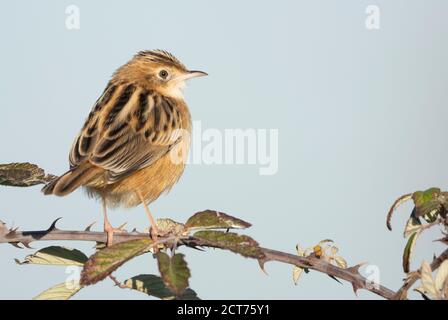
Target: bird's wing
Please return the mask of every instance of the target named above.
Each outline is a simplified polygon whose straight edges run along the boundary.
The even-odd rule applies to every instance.
[[[104,94],[100,97],[86,122],[83,129],[75,140],[70,153],[70,165],[74,167],[86,161],[107,171],[107,179],[109,183],[118,181],[138,170],[149,166],[168,152],[175,145],[179,142],[186,124],[187,119],[183,119],[176,102],[168,98],[136,86],[132,84],[122,84],[117,86],[109,85]]]

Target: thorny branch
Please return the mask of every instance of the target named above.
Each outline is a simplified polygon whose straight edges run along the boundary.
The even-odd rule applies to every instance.
[[[403,285],[396,293],[392,299],[395,300],[399,300],[405,298],[409,289],[413,286],[416,281],[420,279],[421,274],[420,276],[421,269],[420,268],[417,270],[409,273],[406,278]],[[448,249],[444,250],[439,256],[434,259],[430,265],[432,271],[433,271],[439,268],[442,263],[446,260],[448,260]]]
[[[314,256],[303,257],[279,251],[266,248],[261,248],[264,254],[264,258],[258,262],[263,269],[264,262],[275,261],[310,269],[350,282],[354,288],[355,292],[359,289],[364,289],[376,294],[386,299],[393,299],[396,294],[395,292],[383,286],[372,283],[360,274],[358,270],[362,265],[357,265],[353,267],[344,269],[340,268]],[[56,226],[56,220],[48,230],[30,231],[19,231],[15,229],[11,230],[7,229],[4,223],[0,223],[0,243],[8,243],[20,247],[20,243],[28,248],[31,242],[52,240],[53,241],[62,241],[66,240],[75,241],[84,241],[105,242],[107,237],[104,232],[97,232],[88,230],[78,231],[59,230]],[[190,236],[179,238],[167,236],[159,238],[158,242],[162,242],[166,243],[172,241],[171,245],[179,246],[183,245],[191,247],[210,247],[199,239]],[[117,233],[114,238],[115,243],[136,239],[147,238],[149,234],[134,232]]]
[[[264,272],[264,264],[269,261],[275,261],[317,271],[338,279],[342,279],[351,283],[355,292],[359,289],[365,289],[386,299],[406,299],[409,290],[421,276],[421,269],[408,273],[402,287],[396,292],[378,284],[372,283],[358,272],[362,264],[347,268],[340,268],[313,254],[305,257],[266,248],[260,248],[263,257],[256,258]],[[18,229],[8,229],[4,223],[0,221],[0,244],[8,243],[17,247],[30,247],[30,242],[41,241],[61,241],[65,240],[84,241],[93,241],[99,243],[106,243],[107,235],[103,232],[90,231],[90,226],[83,231],[74,231],[60,230],[56,227],[57,219],[47,230],[29,231],[18,231]],[[413,199],[415,204],[411,218],[430,213],[439,212],[446,219],[446,212],[448,212],[448,192],[442,192],[437,188],[432,188],[423,192],[419,191],[412,194],[406,194],[395,201],[387,217],[387,227],[391,230],[391,221],[392,215],[396,208],[405,202]],[[0,164],[0,185],[23,187],[49,183],[55,176],[45,173],[44,170],[33,164],[27,163],[11,163],[9,164]],[[155,245],[164,243],[167,247],[175,248],[182,245],[194,248],[203,247],[214,247],[213,245],[193,236],[184,235],[180,237],[169,234],[163,237],[159,237]],[[115,243],[138,239],[149,238],[148,234],[135,231],[118,233],[114,237]],[[448,259],[448,249],[434,259],[430,266],[432,271],[438,269],[444,261]],[[421,227],[422,230],[440,222],[435,219],[429,219],[431,223]],[[118,287],[124,287],[112,274],[108,276]],[[447,227],[447,220],[442,223]],[[448,239],[445,237],[444,242],[447,243]],[[417,216],[416,212],[423,212]]]

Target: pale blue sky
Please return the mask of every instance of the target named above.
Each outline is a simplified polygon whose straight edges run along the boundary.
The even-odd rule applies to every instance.
[[[207,71],[211,76],[190,83],[185,93],[194,120],[200,120],[204,128],[279,129],[279,170],[275,176],[260,176],[256,165],[190,165],[179,183],[168,196],[162,197],[151,206],[156,216],[184,221],[194,212],[204,209],[217,209],[250,221],[254,226],[246,232],[267,247],[293,252],[297,242],[308,247],[325,238],[334,239],[349,264],[367,261],[379,267],[382,284],[396,289],[402,280],[401,255],[405,242],[401,235],[410,206],[405,206],[393,221],[395,233],[385,229],[385,214],[395,198],[404,193],[433,186],[447,187],[446,121],[448,117],[446,105],[448,68],[447,21],[448,3],[444,1],[198,1],[48,1],[17,1],[4,3],[0,12],[0,31],[2,42],[0,86],[1,112],[0,140],[2,148],[0,162],[31,161],[56,174],[67,170],[69,148],[96,98],[102,91],[112,72],[139,50],[161,48],[172,52],[191,68]],[[191,286],[203,298],[262,298],[266,299],[355,298],[349,284],[340,285],[326,276],[315,272],[305,275],[298,286],[293,285],[290,266],[271,263],[266,265],[268,277],[260,271],[256,262],[214,249],[205,253],[183,249],[192,270]],[[45,197],[36,188],[4,188],[0,189],[0,219],[25,229],[45,229],[54,218],[64,216],[59,227],[80,229],[101,217],[100,205],[79,191],[65,198]],[[30,298],[67,277],[63,267],[17,266],[12,259],[32,252],[3,245],[0,249],[0,298]],[[77,298],[146,298],[142,294],[118,289],[108,280],[80,292]],[[149,255],[136,259],[116,273],[121,280],[140,273],[158,273],[155,262]],[[147,223],[142,207],[127,210],[119,209],[110,213],[115,226],[129,220],[129,226],[143,228]],[[426,234],[416,250],[414,267],[442,248],[431,242],[437,232]],[[381,30],[370,31],[365,28],[365,8],[372,3],[381,9]],[[67,30],[65,8],[72,3],[80,8],[81,30]],[[93,244],[64,243],[91,253]],[[358,292],[361,299],[377,298],[368,292]]]

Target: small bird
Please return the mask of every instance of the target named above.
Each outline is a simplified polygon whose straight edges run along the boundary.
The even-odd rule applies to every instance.
[[[104,217],[104,230],[107,234],[107,246],[112,245],[114,232],[121,232],[121,228],[113,228],[108,219],[107,209],[121,206],[128,208],[143,204],[151,225],[150,232],[153,237],[157,237],[157,225],[149,209],[148,205],[173,186],[184,172],[186,158],[188,154],[191,129],[191,116],[183,96],[183,90],[186,80],[207,75],[204,71],[189,71],[179,60],[167,51],[159,50],[140,51],[127,63],[116,70],[103,93],[96,102],[79,134],[74,141],[69,156],[70,170],[46,185],[41,191],[46,195],[64,196],[83,186],[89,196],[101,199]]]

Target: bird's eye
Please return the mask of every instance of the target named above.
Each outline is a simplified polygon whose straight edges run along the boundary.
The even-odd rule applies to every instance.
[[[159,77],[162,79],[167,79],[169,75],[168,71],[164,70],[161,70],[159,73]]]

